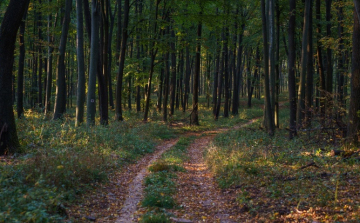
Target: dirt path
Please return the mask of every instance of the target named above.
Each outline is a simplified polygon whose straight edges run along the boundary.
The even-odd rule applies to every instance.
[[[211,173],[208,169],[204,161],[203,156],[204,149],[209,145],[214,136],[207,136],[197,139],[188,149],[188,153],[190,160],[183,165],[188,172],[179,173],[177,180],[177,190],[176,199],[181,208],[173,212],[177,217],[172,220],[183,222],[185,219],[194,222],[233,222],[231,210],[227,209],[230,205],[215,184],[214,179]]]
[[[68,215],[80,222],[113,222],[124,223],[137,222],[137,216],[136,212],[143,195],[143,188],[142,181],[147,176],[149,165],[155,161],[167,150],[177,143],[177,139],[165,141],[165,142],[156,147],[156,152],[146,156],[136,163],[129,166],[122,171],[111,176],[109,182],[95,191],[91,195],[87,194],[81,199],[82,203],[70,209]],[[193,134],[198,136],[205,135],[197,139],[188,147],[188,153],[190,160],[183,165],[188,171],[185,173],[180,173],[177,180],[178,188],[178,192],[176,196],[177,202],[184,208],[172,212],[180,219],[174,218],[175,221],[183,219],[191,219],[191,222],[235,222],[232,218],[232,212],[226,207],[230,206],[226,198],[217,187],[212,176],[203,159],[203,154],[204,150],[215,136],[220,133],[229,130],[229,128],[225,128]],[[253,123],[256,119],[254,119],[246,123],[235,126],[231,129],[237,129]]]
[[[171,142],[167,143],[159,148],[158,149],[156,153],[152,156],[150,160],[146,162],[147,164],[136,176],[129,186],[128,189],[127,193],[128,195],[120,212],[120,217],[114,222],[119,223],[127,223],[137,221],[134,219],[134,215],[137,209],[137,206],[141,200],[143,195],[143,186],[142,184],[143,180],[148,173],[148,166],[155,161],[167,150],[176,144],[177,140],[172,140]]]
[[[129,223],[132,222],[131,218],[136,209],[136,205],[140,202],[142,193],[142,180],[146,175],[148,166],[155,160],[159,158],[160,155],[177,143],[177,139],[173,139],[165,141],[156,147],[156,152],[152,154],[147,155],[137,162],[126,167],[122,171],[110,176],[109,182],[105,185],[103,185],[91,194],[87,193],[80,200],[78,205],[73,206],[68,209],[68,216],[75,219],[78,222],[87,222],[91,221],[96,222],[125,222]]]
[[[188,155],[190,158],[189,162],[184,163],[184,167],[188,171],[178,174],[177,183],[177,189],[176,200],[181,207],[180,209],[171,212],[177,217],[172,219],[175,222],[214,222],[231,223],[236,222],[234,218],[235,214],[233,209],[230,209],[234,206],[230,201],[227,196],[223,194],[217,186],[213,176],[206,164],[203,158],[204,151],[209,145],[215,136],[217,134],[226,131],[230,129],[220,129],[217,131],[213,131],[205,132],[205,134],[212,134],[200,138],[188,147]],[[231,129],[238,129],[244,127],[252,123],[257,119],[253,119],[246,123],[235,126]]]

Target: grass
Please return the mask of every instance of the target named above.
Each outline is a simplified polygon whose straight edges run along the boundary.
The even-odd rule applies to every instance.
[[[207,162],[216,176],[217,181],[220,187],[227,190],[237,190],[236,204],[246,213],[241,217],[251,219],[256,216],[257,221],[277,220],[294,221],[303,221],[309,219],[332,222],[337,221],[360,221],[360,198],[357,194],[360,170],[358,162],[353,159],[346,159],[330,156],[330,151],[335,148],[339,149],[340,144],[331,144],[328,136],[315,137],[300,133],[295,139],[289,141],[287,129],[288,109],[281,109],[280,120],[281,125],[275,136],[271,138],[263,131],[259,129],[260,120],[250,126],[220,134],[216,136],[213,145],[208,148],[206,155]],[[358,150],[353,147],[343,147],[344,150]],[[315,163],[317,167],[313,166],[305,167],[309,163]],[[320,137],[324,141],[318,141]]]
[[[166,211],[166,209],[171,209],[176,207],[176,203],[172,196],[176,193],[176,186],[173,180],[176,176],[176,171],[184,171],[182,165],[184,161],[188,159],[186,155],[187,148],[195,138],[193,137],[182,137],[171,149],[164,153],[160,159],[149,167],[151,174],[144,179],[145,191],[144,198],[141,203],[143,207],[147,208],[146,212],[141,218],[140,222],[148,223],[155,222],[170,222],[169,215]]]
[[[38,222],[47,221],[54,222],[63,220],[66,216],[65,212],[67,204],[75,200],[77,195],[82,193],[102,182],[106,181],[109,174],[136,160],[142,156],[153,151],[155,144],[160,140],[175,136],[174,131],[163,124],[155,122],[149,123],[139,123],[130,121],[124,122],[112,122],[107,126],[97,126],[89,129],[85,125],[75,128],[73,118],[65,116],[64,120],[58,121],[50,121],[44,116],[34,112],[28,112],[22,120],[17,121],[19,136],[22,146],[22,152],[11,157],[5,157],[0,159],[0,222]]]

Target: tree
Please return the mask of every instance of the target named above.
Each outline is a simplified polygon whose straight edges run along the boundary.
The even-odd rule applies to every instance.
[[[8,96],[12,94],[12,74],[14,59],[14,54],[16,35],[21,23],[23,16],[29,5],[29,0],[11,0],[8,6],[1,24],[0,31],[0,155],[3,155],[7,153],[15,153],[20,146],[17,134],[12,102],[12,97]]]
[[[296,85],[295,70],[296,52],[295,39],[296,17],[296,0],[290,0],[290,13],[288,33],[289,48],[288,53],[288,86],[289,96],[290,108],[289,129],[290,127],[289,138],[292,139],[296,134]]]
[[[262,22],[263,39],[264,53],[264,60],[265,82],[265,108],[264,115],[265,113],[264,120],[265,126],[267,130],[269,135],[272,136],[274,135],[274,130],[275,128],[273,115],[272,113],[270,89],[269,70],[269,51],[266,49],[269,49],[268,45],[267,22],[268,20],[266,15],[267,15],[266,11],[265,2],[264,0],[261,0]]]
[[[66,90],[65,67],[65,53],[68,33],[70,21],[70,16],[72,5],[72,0],[66,0],[65,7],[65,13],[64,18],[62,24],[62,31],[60,41],[59,50],[59,54],[57,64],[57,71],[56,94],[56,99],[55,103],[53,119],[55,120],[61,118],[66,109]]]
[[[25,31],[25,22],[27,11],[27,9],[24,14],[23,19],[21,22],[20,29],[19,37],[20,51],[19,59],[18,78],[17,85],[18,89],[17,94],[17,112],[18,118],[21,118],[23,114],[24,110],[23,103],[23,94],[24,76],[25,48],[25,43],[24,39]]]
[[[87,126],[91,126],[95,124],[95,119],[96,105],[95,101],[96,97],[96,77],[98,70],[98,64],[99,42],[99,5],[98,1],[94,0],[92,3],[91,29],[91,44],[90,59],[89,80],[88,84],[87,105]]]
[[[128,33],[129,13],[130,8],[129,4],[129,0],[125,0],[124,5],[124,21],[122,29],[122,37],[121,48],[119,58],[119,68],[117,76],[116,96],[115,113],[115,119],[119,121],[123,121],[122,112],[122,102],[121,104],[122,98],[122,86],[124,69],[127,45]],[[118,16],[122,16],[121,15],[120,11]]]
[[[194,81],[193,86],[193,110],[191,116],[191,124],[198,125],[199,125],[198,112],[198,106],[199,108],[198,101],[199,84],[200,78],[200,65],[201,45],[202,25],[202,23],[200,22],[198,23],[197,34],[197,44],[196,48],[195,65]]]
[[[84,50],[83,43],[84,45],[83,28],[83,1],[81,0],[76,0],[77,28],[77,51],[78,73],[78,77],[77,96],[76,117],[76,121],[75,125],[77,126],[83,122],[84,113],[85,91],[85,85],[84,54]]]
[[[359,142],[358,136],[360,129],[360,103],[358,103],[360,96],[360,54],[359,52],[360,46],[360,2],[359,0],[354,0],[355,5],[354,16],[353,44],[352,49],[352,64],[351,87],[351,91],[350,102],[349,113],[348,132],[348,136],[352,142],[357,143]]]

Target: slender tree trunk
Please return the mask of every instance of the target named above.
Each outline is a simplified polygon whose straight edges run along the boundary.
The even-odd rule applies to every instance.
[[[174,27],[171,27],[170,36],[171,34],[171,39],[172,39],[170,43],[171,55],[171,74],[170,93],[170,116],[174,115],[175,100],[176,88],[176,78],[177,80],[176,73],[176,54],[175,43],[176,39],[175,34]]]
[[[198,110],[198,102],[200,78],[200,66],[201,60],[200,62],[201,48],[201,44],[202,28],[202,24],[201,21],[198,25],[197,32],[197,44],[196,48],[195,65],[194,79],[193,86],[193,110],[191,116],[191,124],[195,125],[199,125]]]
[[[90,57],[89,80],[88,84],[87,103],[87,126],[95,125],[96,100],[96,78],[98,70],[99,48],[99,8],[98,1],[94,0],[92,3],[91,29],[91,38]]]
[[[17,134],[16,126],[12,103],[12,97],[8,96],[12,94],[12,74],[14,59],[14,55],[16,36],[24,14],[27,9],[29,4],[29,0],[10,0],[3,19],[2,20],[0,30],[0,109],[0,155],[15,153],[20,146]]]
[[[167,52],[164,57],[165,63],[164,75],[165,73],[164,81],[164,85],[163,83],[164,88],[164,92],[163,107],[163,121],[167,122],[168,110],[167,111],[168,107],[169,87],[169,80],[170,72],[169,57],[169,53]]]
[[[327,47],[327,54],[326,58],[327,62],[326,71],[326,89],[328,93],[332,94],[333,90],[332,91],[333,83],[333,72],[332,55],[332,51],[330,47]],[[326,20],[327,24],[326,29],[326,33],[327,37],[331,38],[331,25],[332,27],[331,20],[331,4],[332,0],[326,0]],[[328,104],[329,104],[332,97],[327,97]]]
[[[186,67],[185,74],[185,86],[184,95],[183,112],[187,111],[186,110],[186,108],[188,104],[189,92],[190,80],[191,70],[190,53],[189,46],[187,46],[186,49],[186,62],[185,69]]]
[[[320,110],[321,118],[322,120],[325,116],[325,94],[324,92],[326,88],[325,81],[325,77],[323,64],[321,42],[320,43],[321,35],[321,23],[320,25],[321,17],[321,0],[316,0],[316,10],[317,30],[316,28],[317,36],[317,58],[318,64],[319,78],[320,104]]]
[[[65,58],[65,54],[67,39],[70,20],[70,16],[72,5],[72,0],[66,0],[65,9],[65,14],[62,25],[62,32],[60,41],[58,61],[57,66],[57,79],[56,94],[56,98],[54,110],[54,114],[53,119],[55,120],[61,118],[66,109],[66,89],[65,68],[65,64],[64,62]]]
[[[122,112],[122,89],[123,89],[122,85],[123,79],[123,75],[125,63],[126,51],[127,45],[128,33],[129,13],[129,0],[125,0],[124,5],[124,21],[122,33],[122,38],[120,55],[119,60],[119,69],[117,77],[116,97],[115,112],[115,119],[119,121],[123,121]],[[119,16],[121,15],[119,12]]]
[[[84,54],[84,47],[83,26],[83,1],[81,0],[76,0],[77,23],[77,54],[78,76],[77,95],[76,116],[76,120],[75,124],[76,126],[80,125],[83,121],[84,115],[85,91],[85,75]]]
[[[243,46],[242,42],[245,26],[245,24],[243,24],[242,23],[238,41],[238,46],[237,61],[236,74],[234,74],[234,88],[233,99],[232,114],[234,115],[238,114],[239,102],[240,90],[239,92],[241,77],[241,64],[243,52]]]
[[[229,117],[229,93],[230,89],[229,80],[229,59],[228,55],[229,33],[229,28],[227,27],[225,27],[224,36],[223,43],[224,41],[223,57],[224,55],[224,83],[225,98],[224,109],[224,117],[227,118]]]
[[[274,135],[274,127],[275,129],[274,123],[274,119],[272,113],[271,103],[270,96],[270,90],[269,69],[269,51],[266,49],[269,49],[268,43],[267,32],[267,22],[265,6],[265,1],[261,0],[262,14],[262,27],[263,35],[264,55],[264,61],[265,84],[264,82],[265,88],[265,113],[264,111],[265,116],[264,119],[266,126],[265,126],[267,130],[269,135],[272,136]]]
[[[311,113],[312,108],[313,94],[313,36],[312,25],[313,27],[312,14],[313,2],[314,1],[310,0],[309,17],[309,25],[307,49],[307,54],[308,52],[307,59],[307,68],[305,98],[305,119],[306,127],[310,127],[311,125],[312,111]]]
[[[216,54],[215,65],[215,69],[213,73],[214,73],[213,86],[213,113],[214,117],[216,115],[217,101],[217,96],[218,82],[218,78],[220,66],[220,52],[221,48],[220,47],[219,40],[217,40],[217,44],[216,49],[217,47]]]
[[[301,64],[300,85],[299,83],[298,94],[297,115],[297,127],[299,127],[302,125],[302,121],[304,116],[305,108],[305,91],[306,81],[307,61],[309,53],[308,52],[309,48],[308,47],[308,38],[310,26],[309,20],[311,4],[311,0],[306,0],[305,3],[304,22],[302,40]]]
[[[360,120],[359,112],[360,110],[360,105],[359,101],[360,95],[360,55],[359,51],[360,47],[360,1],[358,0],[354,0],[355,5],[354,16],[353,44],[352,49],[352,64],[351,87],[351,93],[350,98],[349,115],[348,130],[347,134],[350,139],[353,143],[358,144],[359,142]]]
[[[291,139],[297,135],[296,126],[296,79],[295,74],[296,48],[295,33],[296,23],[296,0],[290,0],[290,13],[288,33],[289,48],[288,53],[288,89],[289,95],[290,109],[289,130],[290,128],[289,137]]]
[[[338,26],[339,48],[338,52],[339,52],[338,58],[339,56],[338,65],[338,73],[339,77],[338,88],[338,96],[339,94],[338,101],[340,109],[340,110],[338,114],[338,118],[340,119],[345,115],[344,110],[345,112],[344,88],[345,81],[344,83],[345,70],[344,63],[345,63],[344,54],[344,39],[343,35],[344,31],[343,27],[344,25],[343,18],[344,20],[343,9],[343,1],[339,0],[338,15]]]
[[[27,8],[22,19],[20,26],[19,41],[20,48],[19,63],[18,73],[17,84],[18,91],[17,92],[17,112],[18,118],[21,118],[23,114],[24,110],[23,105],[23,91],[24,83],[23,85],[24,79],[24,72],[25,52],[25,43],[24,39],[25,29],[25,23],[27,12]]]

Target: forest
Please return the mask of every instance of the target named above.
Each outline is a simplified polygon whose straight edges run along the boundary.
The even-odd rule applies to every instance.
[[[360,167],[360,0],[86,0],[0,0],[0,222],[321,222],[360,222]]]

